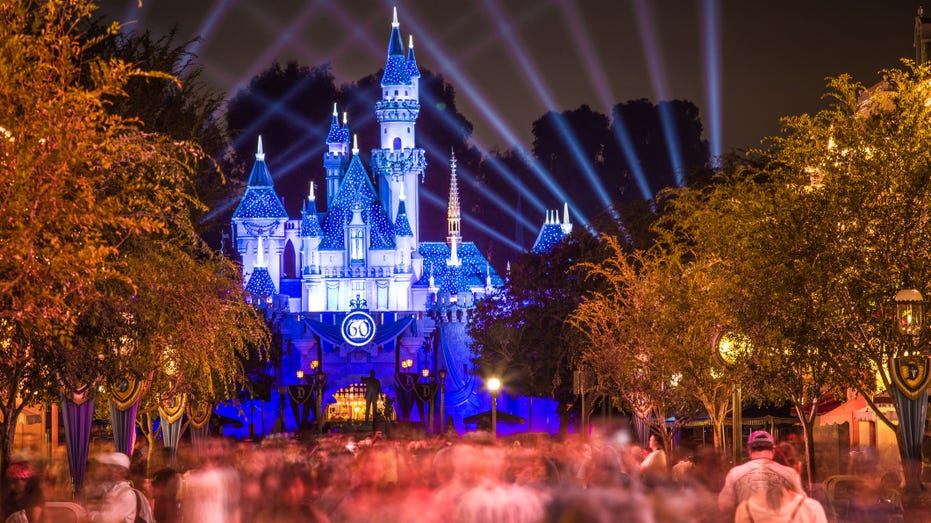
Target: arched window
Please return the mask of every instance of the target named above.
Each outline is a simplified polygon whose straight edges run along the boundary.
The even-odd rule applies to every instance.
[[[397,150],[401,149],[401,147],[402,143],[400,138],[399,137],[395,137],[393,141],[393,149]]]
[[[291,241],[289,239],[285,246],[283,257],[283,263],[282,272],[285,278],[296,278],[296,255],[294,247]]]

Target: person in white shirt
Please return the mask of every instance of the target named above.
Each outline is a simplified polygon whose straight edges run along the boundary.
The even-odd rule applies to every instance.
[[[770,433],[766,431],[753,431],[747,442],[750,460],[742,465],[736,466],[729,471],[726,477],[724,486],[718,496],[718,508],[725,517],[735,516],[738,505],[752,497],[756,500],[763,498],[771,510],[783,506],[784,490],[805,496],[800,477],[795,469],[778,463],[773,460],[775,443]]]
[[[91,474],[96,480],[96,485],[91,488],[87,494],[88,514],[88,521],[92,523],[133,523],[137,515],[137,511],[146,500],[140,499],[128,480],[130,464],[128,455],[118,452],[99,454],[91,460]]]

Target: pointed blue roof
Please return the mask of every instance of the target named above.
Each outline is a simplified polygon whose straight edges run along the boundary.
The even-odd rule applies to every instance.
[[[401,237],[413,237],[413,233],[406,212],[405,200],[401,200],[398,207],[398,211],[394,227],[396,236]]]
[[[341,127],[339,137],[340,143],[344,143],[348,144],[351,140],[351,135],[350,131],[348,127],[348,123],[344,123]]]
[[[409,78],[417,78],[422,77],[417,64],[413,46],[412,44],[409,48],[407,58],[407,65],[406,67]]]
[[[450,257],[450,246],[444,242],[422,242],[418,251],[424,259],[423,267],[430,267],[413,286],[418,287],[428,287],[431,271],[438,286],[447,285],[451,288],[455,287],[461,290],[466,290],[470,287],[484,287],[486,280],[486,271],[490,275],[492,286],[503,286],[503,280],[489,264],[484,256],[473,242],[464,242],[458,245],[457,251],[461,266],[448,266],[447,261]]]
[[[387,59],[381,83],[382,86],[395,85],[410,85],[411,81],[408,73],[406,60],[397,18],[397,11],[395,7],[391,33],[389,42]]]
[[[315,199],[309,199],[304,202],[302,212],[301,233],[301,237],[309,237],[314,238],[323,236],[323,232],[319,222]]]
[[[267,267],[254,267],[248,283],[245,289],[251,294],[256,297],[264,297],[274,295],[277,291],[268,271]]]
[[[547,223],[542,226],[537,238],[531,250],[534,253],[539,254],[548,252],[567,235],[563,234],[562,226],[558,223]]]
[[[265,156],[262,147],[261,137],[260,136],[255,161],[243,197],[232,218],[288,218],[287,213],[280,199],[274,189],[272,177],[264,160]]]
[[[370,227],[370,249],[391,249],[395,247],[393,226],[387,214],[381,205],[374,187],[358,155],[354,155],[351,160],[337,192],[331,202],[323,224],[323,239],[320,249],[344,249],[344,226],[352,217],[352,210],[357,201],[362,207],[362,218]]]
[[[345,143],[341,140],[342,136],[339,123],[335,103],[334,105],[334,110],[331,121],[331,125],[326,139],[326,143],[328,144]]]

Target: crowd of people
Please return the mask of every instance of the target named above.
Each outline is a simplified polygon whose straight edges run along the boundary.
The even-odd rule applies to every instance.
[[[215,439],[182,448],[182,453],[146,463],[117,452],[95,452],[90,459],[86,484],[78,499],[85,522],[229,523],[346,522],[400,521],[477,523],[586,522],[779,522],[816,523],[839,519],[803,488],[797,450],[789,443],[778,444],[768,431],[754,431],[747,442],[749,461],[729,469],[713,448],[675,459],[666,453],[659,438],[652,437],[646,449],[632,443],[626,431],[583,438],[576,435],[557,439],[541,433],[497,439],[484,432],[426,438],[377,433],[267,438],[260,443]],[[64,485],[54,482],[54,473],[23,461],[9,465],[1,510],[6,521],[22,522],[49,521],[43,510],[45,500],[59,498]],[[880,512],[872,509],[885,505],[863,502],[866,509],[849,521],[902,522],[901,505]],[[895,473],[883,477],[875,491],[862,496],[885,496],[900,486]]]

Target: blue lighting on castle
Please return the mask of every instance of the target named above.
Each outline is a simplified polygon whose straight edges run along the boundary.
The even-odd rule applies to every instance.
[[[488,409],[490,398],[472,374],[471,340],[467,329],[474,303],[505,283],[478,246],[462,238],[455,157],[447,169],[434,167],[429,175],[450,177],[450,196],[447,204],[448,236],[444,239],[421,239],[421,184],[428,171],[424,149],[418,146],[415,131],[419,108],[419,69],[411,46],[405,54],[395,11],[379,100],[373,100],[374,115],[379,123],[379,137],[352,137],[345,119],[341,126],[336,106],[323,147],[324,180],[307,180],[309,191],[299,217],[288,216],[274,187],[274,177],[267,167],[260,138],[248,185],[232,219],[233,243],[242,260],[245,290],[270,314],[277,314],[282,346],[281,368],[267,368],[266,374],[280,390],[308,384],[306,376],[313,376],[321,395],[321,424],[333,429],[366,426],[359,408],[353,409],[347,390],[360,390],[362,377],[373,371],[398,421],[419,424],[432,433],[442,424],[437,418],[430,427],[424,410],[411,406],[445,398],[445,412],[458,432],[476,428],[466,426],[463,419]],[[294,430],[306,420],[279,402],[287,402],[286,393],[265,398],[265,409],[251,409],[268,417],[260,426]],[[567,203],[561,221],[557,211],[550,211],[532,251],[545,252],[571,232]],[[358,314],[360,306],[372,321],[363,326],[369,336],[346,339],[346,325],[349,314]],[[433,382],[445,393],[428,399],[412,396],[413,384],[431,380],[447,375],[443,383]],[[554,403],[539,399],[534,410],[543,408],[546,419],[558,420]],[[363,161],[358,142],[379,141],[371,144],[369,162]],[[512,405],[526,404],[514,397]]]

